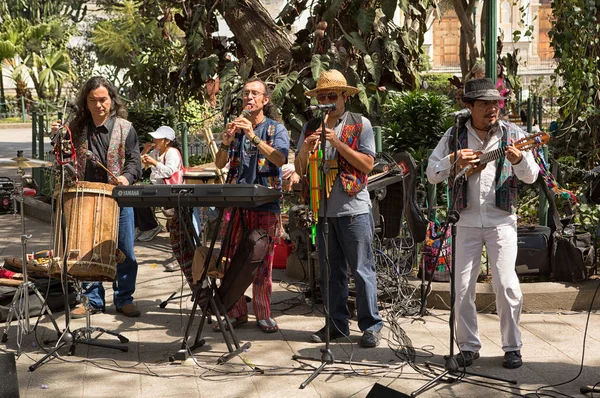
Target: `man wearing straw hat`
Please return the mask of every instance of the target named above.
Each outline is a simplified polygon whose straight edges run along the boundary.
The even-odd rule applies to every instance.
[[[539,168],[530,152],[523,152],[509,144],[525,136],[520,128],[514,124],[498,120],[500,95],[492,79],[485,78],[466,81],[463,101],[470,112],[469,116],[458,120],[458,129],[453,127],[446,132],[428,160],[427,175],[430,183],[436,184],[450,177],[449,187],[454,209],[461,213],[457,226],[455,260],[455,279],[456,299],[454,306],[456,313],[456,337],[460,352],[455,358],[459,366],[470,366],[479,356],[479,351],[482,345],[478,332],[475,300],[477,279],[480,273],[481,255],[485,244],[492,275],[492,281],[500,323],[502,346],[504,353],[503,366],[510,369],[519,368],[522,364],[520,349],[522,344],[519,322],[523,298],[515,268],[517,253],[517,179],[529,184],[535,182],[539,173]],[[477,166],[479,159],[475,152],[480,151],[486,153],[501,147],[506,148],[504,156],[497,160],[489,162],[481,172],[472,174],[464,181],[449,176],[455,164],[451,161],[456,150],[458,168]],[[456,148],[454,144],[456,132]]]
[[[374,233],[374,225],[369,194],[367,190],[367,175],[373,168],[375,156],[375,145],[373,129],[368,119],[359,114],[345,111],[345,101],[360,91],[356,88],[348,86],[345,77],[338,70],[322,71],[315,89],[306,92],[307,96],[316,97],[319,104],[335,104],[335,109],[329,113],[325,127],[326,149],[324,159],[337,159],[338,169],[327,203],[328,238],[327,243],[329,258],[324,258],[325,241],[321,221],[317,225],[317,240],[321,270],[320,283],[323,287],[323,275],[329,267],[329,294],[330,338],[344,337],[350,335],[349,324],[350,315],[347,304],[349,290],[347,266],[351,268],[355,281],[358,325],[363,334],[360,340],[361,347],[376,347],[379,343],[383,321],[378,312],[375,266],[371,245]],[[310,153],[318,148],[321,135],[320,119],[316,118],[304,125],[299,141],[295,161],[296,172],[301,175],[306,175]],[[325,341],[326,328],[322,328],[310,337],[313,342]],[[321,205],[319,220],[326,216]]]

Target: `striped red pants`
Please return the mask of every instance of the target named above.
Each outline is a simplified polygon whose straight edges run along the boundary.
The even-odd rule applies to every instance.
[[[229,221],[234,223],[230,239],[230,244],[229,257],[232,258],[238,246],[243,234],[244,230],[255,229],[264,229],[271,239],[267,255],[264,260],[257,269],[253,283],[252,293],[253,297],[252,301],[254,313],[257,321],[262,320],[269,319],[271,314],[270,310],[272,289],[272,268],[274,256],[274,239],[280,235],[280,215],[275,213],[264,211],[256,211],[244,209],[239,209],[236,213],[235,219]],[[243,294],[228,314],[229,318],[244,316],[248,314],[248,308]],[[224,247],[224,240],[221,247]]]

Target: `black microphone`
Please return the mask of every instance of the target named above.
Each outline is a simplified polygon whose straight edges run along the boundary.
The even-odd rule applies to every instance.
[[[330,104],[316,105],[312,105],[306,108],[305,111],[313,110],[332,111],[336,110],[336,106],[335,102]]]
[[[461,118],[465,118],[470,116],[471,114],[470,110],[466,108],[459,111],[454,112],[446,115],[448,117]]]

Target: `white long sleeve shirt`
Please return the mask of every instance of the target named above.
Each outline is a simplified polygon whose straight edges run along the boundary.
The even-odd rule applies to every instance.
[[[162,155],[160,155],[158,150],[152,150],[149,155],[158,161],[157,166],[151,166],[151,172],[150,179],[153,185],[164,184],[164,178],[169,178],[178,170],[182,168],[182,159],[177,148],[170,148]]]
[[[467,199],[467,207],[460,212],[460,219],[456,225],[467,227],[490,227],[515,224],[517,220],[516,214],[512,214],[496,206],[496,181],[497,161],[490,161],[482,171],[471,174],[468,178]],[[427,170],[427,176],[430,183],[436,184],[448,178],[453,167],[450,158],[449,144],[451,128],[444,135],[429,158]],[[502,133],[499,129],[489,140],[485,146],[483,142],[473,128],[470,119],[466,122],[467,132],[467,147],[476,151],[488,152],[500,147],[502,139]],[[522,152],[523,156],[522,161],[512,167],[513,171],[518,179],[528,184],[535,182],[539,174],[539,168],[531,152]],[[518,138],[523,138],[526,134],[522,134]]]

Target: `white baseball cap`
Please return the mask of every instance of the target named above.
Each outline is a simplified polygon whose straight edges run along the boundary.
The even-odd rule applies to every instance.
[[[150,133],[150,134],[153,138],[160,139],[165,138],[171,141],[175,141],[175,132],[171,127],[167,126],[161,126],[154,132]]]

